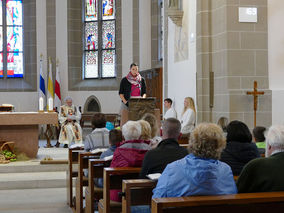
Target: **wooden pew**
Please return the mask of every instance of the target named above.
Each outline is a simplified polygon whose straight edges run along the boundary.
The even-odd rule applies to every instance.
[[[151,205],[152,195],[152,190],[156,187],[157,181],[155,181],[147,179],[137,179],[133,180],[123,180],[122,187],[123,196],[122,201],[122,213],[131,213],[131,206],[142,205]]]
[[[75,210],[76,208],[76,213],[82,213],[83,211],[83,188],[84,186],[88,186],[88,176],[87,178],[84,174],[84,169],[87,169],[88,167],[88,160],[92,158],[98,159],[102,152],[98,153],[82,152],[84,153],[79,153],[78,160],[78,175],[76,179],[76,203]]]
[[[86,205],[85,212],[88,213],[93,213],[94,211],[94,201],[97,200],[102,199],[103,197],[103,188],[96,187],[94,183],[94,178],[103,178],[103,171],[104,167],[109,167],[111,162],[111,160],[110,160],[90,159],[88,165],[88,172],[89,170],[88,179],[88,186],[85,191],[85,197]]]
[[[104,168],[104,180],[103,195],[103,199],[100,200],[98,204],[98,208],[100,213],[121,212],[122,207],[122,203],[118,202],[110,201],[110,190],[115,189],[122,189],[122,180],[127,179],[138,179],[141,168],[121,167],[123,168]]]
[[[194,196],[188,197],[166,198],[156,198],[152,199],[152,213],[160,213],[165,212],[169,213],[174,212],[181,212],[199,213],[203,212],[234,213],[259,213],[266,212],[272,213],[281,212],[284,208],[284,191],[280,192],[270,192],[252,193],[248,193],[229,195],[207,196]]]
[[[68,150],[68,169],[66,173],[66,178],[67,196],[67,203],[72,209],[73,205],[73,201],[72,203],[73,195],[73,177],[77,177],[78,175],[78,168],[75,169],[75,172],[73,168],[78,166],[78,157],[80,152],[84,152],[83,148],[77,148],[79,147],[71,149],[70,147]]]

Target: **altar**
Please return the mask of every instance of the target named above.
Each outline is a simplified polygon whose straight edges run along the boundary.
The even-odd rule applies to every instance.
[[[58,124],[58,114],[55,112],[0,112],[0,138],[7,141],[15,141],[15,151],[25,153],[28,157],[32,158],[36,158],[38,149],[39,125],[44,124]]]

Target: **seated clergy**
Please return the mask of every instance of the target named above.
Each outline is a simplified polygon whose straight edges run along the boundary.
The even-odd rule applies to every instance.
[[[239,193],[265,192],[278,191],[284,191],[284,136],[284,126],[282,125],[270,127],[267,133],[266,138],[266,158],[258,158],[251,161],[244,167],[238,179],[237,184],[238,189]]]
[[[66,97],[65,100],[65,105],[61,106],[60,109],[58,117],[59,117],[59,121],[61,126],[61,129],[59,137],[59,143],[65,144],[64,145],[64,147],[67,148],[69,143],[70,144],[73,140],[75,143],[82,143],[82,130],[79,124],[79,122],[81,118],[81,114],[77,107],[75,107],[72,103],[72,98],[70,97]]]
[[[212,195],[233,194],[238,193],[230,166],[218,160],[226,144],[222,129],[215,124],[203,123],[198,125],[190,135],[189,146],[189,152],[190,154],[183,158],[167,165],[158,181],[156,188],[153,191],[153,198],[170,197],[176,197],[196,195]]]

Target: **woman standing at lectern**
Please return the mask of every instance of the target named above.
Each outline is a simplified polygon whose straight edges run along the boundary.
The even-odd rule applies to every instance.
[[[134,63],[133,62],[130,66],[130,71],[127,75],[127,76],[122,79],[120,84],[119,95],[122,101],[121,106],[121,110],[125,109],[128,110],[128,100],[132,97],[139,97],[146,98],[146,84],[144,78],[139,74],[138,69],[138,65]]]

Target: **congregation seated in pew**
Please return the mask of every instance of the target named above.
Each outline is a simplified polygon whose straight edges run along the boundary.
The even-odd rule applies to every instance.
[[[249,162],[243,169],[238,179],[237,184],[238,189],[239,193],[254,192],[265,192],[280,191],[284,191],[284,174],[283,170],[284,166],[284,125],[279,125],[270,127],[266,136],[266,158],[261,158],[255,159]]]
[[[252,141],[252,135],[249,129],[246,124],[240,121],[234,120],[236,121],[231,121],[227,127],[227,144],[221,155],[221,161],[227,163],[231,168],[233,172],[233,175],[237,176],[241,173],[242,169],[247,163],[253,159],[260,157],[259,153],[256,146]]]
[[[256,126],[253,130],[253,140],[256,144],[257,147],[260,154],[263,155],[265,154],[266,143],[265,142],[265,137],[264,133],[266,130],[266,128],[261,126]]]
[[[174,118],[169,118],[163,122],[163,134],[162,138],[163,140],[159,143],[157,147],[147,152],[144,158],[142,167],[140,175],[141,178],[146,178],[146,175],[156,173],[162,173],[167,164],[180,159],[184,157],[188,154],[187,150],[179,145],[177,140],[180,134],[181,126],[180,122]]]
[[[219,161],[221,153],[225,146],[225,139],[223,135],[223,130],[215,124],[203,123],[198,125],[190,135],[189,146],[189,155],[182,159],[169,164],[167,166],[159,179],[156,187],[153,191],[153,198],[170,197],[177,197],[195,195],[210,195],[233,194],[237,193],[237,190],[231,168],[225,163]]]
[[[122,134],[125,140],[117,147],[114,153],[112,162],[111,163],[111,167],[141,167],[142,165],[143,160],[146,153],[150,148],[149,141],[147,141],[140,139],[142,133],[142,129],[140,123],[137,121],[128,121],[127,123],[122,126]],[[118,192],[122,190],[115,190],[111,192],[111,200],[116,201],[121,201],[121,200],[118,195]]]
[[[77,107],[73,105],[72,100],[73,99],[69,96],[65,98],[65,103],[62,107],[61,105],[59,112],[58,117],[61,127],[61,129],[58,142],[59,141],[56,145],[58,148],[60,143],[64,144],[64,148],[67,148],[74,140],[75,144],[82,144],[82,130],[80,126],[79,122],[81,118],[81,114]]]
[[[106,119],[104,114],[102,113],[96,113],[93,115],[92,122],[92,126],[93,130],[90,134],[86,136],[84,143],[84,150],[88,152],[93,150],[97,148],[109,148],[109,131],[106,127]]]

